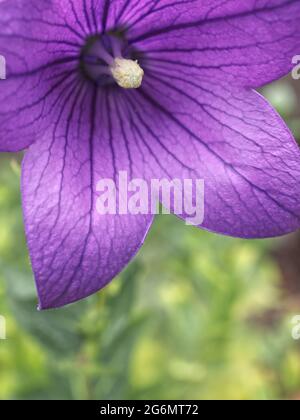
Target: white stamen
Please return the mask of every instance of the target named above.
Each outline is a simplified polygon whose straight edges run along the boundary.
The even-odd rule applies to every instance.
[[[110,68],[112,74],[115,80],[120,87],[127,89],[136,89],[141,86],[144,74],[143,69],[139,65],[137,61],[129,60],[131,59],[116,58],[113,65]]]

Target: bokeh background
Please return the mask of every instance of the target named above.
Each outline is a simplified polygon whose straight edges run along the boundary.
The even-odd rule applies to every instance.
[[[102,292],[84,301],[63,309],[41,313],[36,310],[36,295],[24,237],[19,190],[20,156],[2,155],[0,159],[0,314],[7,318],[7,340],[0,342],[0,399],[258,399],[300,399],[300,341],[293,340],[291,319],[300,312],[300,233],[274,240],[250,241],[227,238],[188,227],[171,215],[158,217],[143,249],[122,275]],[[300,141],[300,84],[289,77],[267,87],[263,91],[291,127],[296,137]]]

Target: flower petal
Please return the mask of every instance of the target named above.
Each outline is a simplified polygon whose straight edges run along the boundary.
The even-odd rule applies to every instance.
[[[257,87],[279,78],[288,73],[292,68],[292,58],[300,52],[300,33],[299,29],[300,13],[300,0],[250,0],[242,2],[234,0],[210,0],[176,1],[164,0],[155,2],[145,2],[143,19],[139,18],[129,26],[130,38],[135,47],[145,52],[147,56],[147,61],[152,68],[163,67],[172,74],[174,70],[183,72],[188,77],[193,77],[193,73],[211,79],[215,84],[226,80],[237,85],[249,87]]]
[[[22,173],[23,206],[27,238],[39,296],[40,309],[59,307],[87,296],[101,289],[117,275],[134,256],[142,244],[153,219],[152,215],[100,215],[97,210],[97,182],[104,178],[115,179],[119,170],[130,170],[131,165],[126,150],[126,144],[123,140],[119,131],[119,125],[112,124],[109,108],[113,102],[112,98],[96,94],[89,96],[83,90],[71,97],[63,110],[62,121],[59,125],[55,124],[52,131],[47,133],[40,141],[31,146],[25,156]]]
[[[6,60],[6,80],[0,80],[0,151],[18,151],[27,147],[40,137],[47,127],[52,115],[59,115],[62,100],[74,89],[74,84],[77,77],[78,58],[84,37],[64,20],[63,11],[58,6],[57,1],[51,2],[44,0],[25,2],[21,0],[0,2],[0,55]]]
[[[162,177],[169,179],[200,179],[205,181],[205,219],[202,227],[219,233],[245,238],[278,236],[296,230],[300,225],[300,151],[291,134],[279,116],[261,96],[253,91],[237,89],[227,86],[213,86],[200,80],[188,81],[180,74],[177,79],[161,74],[146,75],[142,90],[128,94],[128,116],[132,121],[132,131],[141,141],[149,145],[150,151],[147,164],[155,178]]]

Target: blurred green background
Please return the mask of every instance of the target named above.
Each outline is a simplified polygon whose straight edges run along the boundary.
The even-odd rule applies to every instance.
[[[82,302],[60,310],[41,313],[36,310],[36,295],[24,238],[19,191],[20,156],[2,155],[0,162],[0,314],[7,318],[7,341],[0,340],[0,399],[285,399],[300,399],[300,341],[294,341],[291,336],[293,315],[300,314],[300,235],[296,234],[270,241],[249,241],[228,238],[197,230],[170,216],[158,217],[143,249],[123,274],[102,292]],[[300,140],[300,83],[285,79],[267,87],[263,92],[277,108]]]

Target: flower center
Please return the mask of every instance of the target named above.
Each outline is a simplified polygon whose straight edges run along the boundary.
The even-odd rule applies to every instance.
[[[82,50],[80,64],[81,70],[88,79],[99,86],[104,86],[116,84],[125,89],[136,89],[140,87],[142,83],[144,72],[138,63],[136,51],[129,48],[123,36],[118,33],[107,34],[90,37]]]

